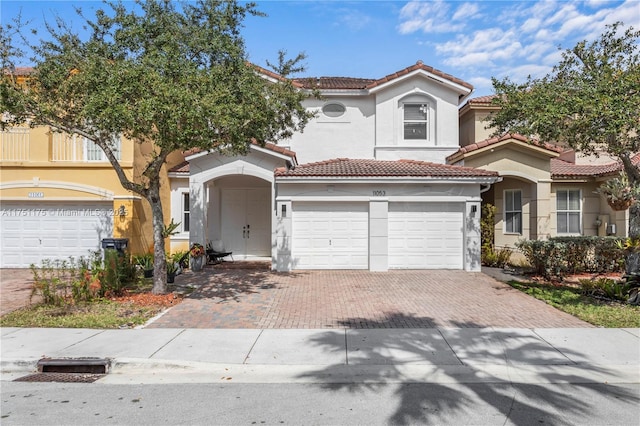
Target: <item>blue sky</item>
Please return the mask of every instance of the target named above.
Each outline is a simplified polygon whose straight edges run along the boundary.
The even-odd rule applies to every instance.
[[[492,93],[490,81],[492,76],[500,78],[507,76],[516,81],[523,81],[527,75],[539,77],[549,72],[560,59],[560,48],[570,48],[583,39],[592,40],[602,33],[606,25],[618,21],[640,29],[640,0],[617,1],[599,0],[575,1],[433,1],[257,1],[258,9],[268,14],[266,18],[248,17],[243,32],[250,61],[264,67],[267,60],[275,61],[278,50],[286,50],[292,57],[299,52],[307,53],[306,70],[301,76],[330,76],[379,78],[414,64],[418,60],[473,84],[475,88],[474,97]],[[35,27],[57,14],[79,26],[82,22],[73,12],[73,5],[79,5],[88,16],[103,4],[98,1],[23,1],[2,0],[0,4],[0,19],[3,24],[9,22],[22,9],[23,18],[30,19]]]

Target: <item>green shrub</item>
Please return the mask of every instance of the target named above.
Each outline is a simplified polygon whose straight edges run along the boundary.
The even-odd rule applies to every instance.
[[[114,296],[121,295],[124,288],[128,285],[136,281],[136,267],[132,264],[130,255],[127,252],[123,254],[115,250],[107,249],[105,251],[104,262],[102,268],[102,272],[99,276],[101,287],[99,292],[100,296]]]
[[[568,274],[574,274],[587,272],[600,273],[624,271],[624,252],[618,246],[619,237],[581,237],[556,237],[545,241],[539,240],[520,240],[515,246],[520,250],[532,267],[534,272],[547,278],[561,278]]]
[[[481,257],[482,265],[486,266],[493,267],[503,268],[508,265],[513,251],[511,248],[507,247],[500,248],[496,250],[490,245],[484,245],[482,248]]]
[[[598,297],[626,302],[630,302],[630,295],[634,289],[637,289],[640,283],[627,279],[621,280],[617,280],[606,278],[599,278],[594,280],[584,279],[579,280],[582,294],[593,297]]]
[[[562,278],[566,272],[566,264],[564,260],[565,256],[566,248],[565,244],[548,240],[521,240],[516,243],[516,246],[525,257],[532,268],[534,273],[542,276],[548,279],[555,278]]]
[[[43,259],[42,266],[30,265],[34,277],[31,295],[31,300],[35,296],[39,296],[46,305],[62,306],[88,302],[98,298],[110,295],[119,295],[126,286],[135,282],[137,278],[135,267],[131,263],[130,256],[121,254],[114,250],[105,250],[105,257],[104,262],[100,256],[100,251],[92,252],[88,258],[81,257],[77,260],[71,257],[67,260],[57,260]]]

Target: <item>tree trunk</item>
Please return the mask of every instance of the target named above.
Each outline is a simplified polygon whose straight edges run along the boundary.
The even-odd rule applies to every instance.
[[[629,237],[632,241],[636,241],[640,240],[640,200],[631,206],[629,210],[629,231],[628,233]],[[626,257],[626,274],[636,273],[640,273],[640,252],[637,247],[629,251]]]
[[[163,213],[159,190],[159,184],[152,184],[149,187],[147,200],[149,201],[152,211],[153,232],[154,250],[154,272],[152,294],[165,294],[167,291],[166,260],[163,234],[164,224]]]

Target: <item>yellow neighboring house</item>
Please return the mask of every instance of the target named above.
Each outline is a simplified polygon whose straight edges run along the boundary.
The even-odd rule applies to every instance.
[[[128,238],[131,253],[147,252],[152,248],[151,213],[147,202],[137,195],[123,189],[111,165],[100,148],[85,138],[56,131],[47,126],[33,127],[13,127],[0,133],[0,232],[2,236],[0,267],[27,267],[32,263],[39,264],[44,258],[57,259],[86,256],[92,251],[100,249],[103,238]],[[123,138],[116,141],[120,161],[128,176],[139,176],[144,160],[145,146]],[[170,219],[169,185],[165,181],[163,197],[167,223]],[[176,164],[184,158],[176,153]]]

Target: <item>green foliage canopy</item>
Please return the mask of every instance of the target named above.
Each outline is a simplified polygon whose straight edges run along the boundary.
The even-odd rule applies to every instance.
[[[606,31],[594,42],[581,41],[572,49],[562,52],[562,59],[547,76],[539,79],[528,78],[525,83],[517,84],[506,78],[502,80],[492,79],[496,95],[494,102],[500,106],[500,110],[490,116],[489,125],[496,129],[496,134],[514,133],[539,138],[544,141],[563,144],[585,153],[593,153],[602,150],[621,159],[631,182],[640,182],[640,172],[632,163],[630,157],[640,150],[640,49],[639,40],[640,32],[630,27],[625,29],[621,22],[607,27]]]
[[[44,124],[68,133],[82,135],[100,146],[111,163],[123,187],[144,197],[151,204],[153,216],[157,293],[166,287],[162,281],[165,269],[163,232],[164,222],[159,194],[161,170],[170,152],[196,149],[213,150],[226,155],[246,154],[252,141],[263,143],[289,137],[296,131],[301,131],[313,116],[301,103],[310,94],[300,90],[287,77],[301,69],[302,54],[289,61],[281,51],[272,73],[249,63],[241,33],[242,23],[247,15],[262,15],[253,4],[234,1],[202,0],[180,3],[167,0],[136,0],[133,5],[107,1],[91,20],[78,11],[90,35],[83,37],[60,18],[47,25],[48,38],[29,48],[35,52],[33,71],[25,82],[21,82],[13,66],[24,54],[16,40],[25,40],[24,29],[18,22],[0,27],[0,64],[4,74],[0,82],[0,109],[6,113],[0,123],[2,127],[28,122],[32,125]],[[113,139],[119,135],[140,143],[151,142],[153,147],[139,176],[126,176],[114,151]]]

